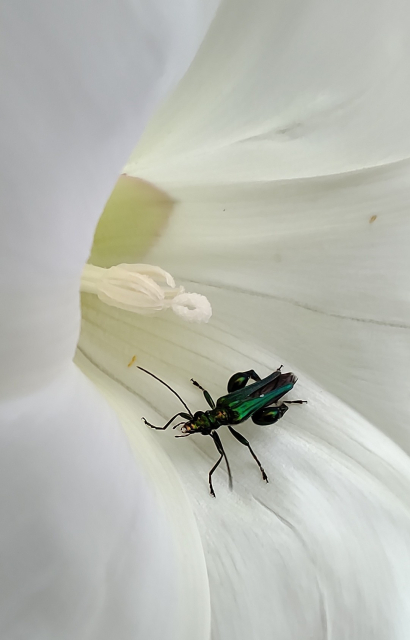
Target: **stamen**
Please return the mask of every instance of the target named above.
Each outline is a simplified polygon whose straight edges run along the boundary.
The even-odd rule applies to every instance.
[[[182,286],[176,287],[175,282],[171,275],[159,267],[142,264],[121,264],[107,269],[88,264],[84,268],[82,276],[80,289],[82,292],[95,294],[103,302],[111,306],[144,315],[151,315],[163,310],[170,308],[180,317],[191,322],[208,322],[212,314],[212,309],[208,300],[205,296],[195,293],[187,293]]]
[[[203,322],[208,322],[212,314],[212,308],[207,298],[203,295],[195,293],[189,293],[186,292],[176,295],[172,302],[171,307],[175,314],[187,321],[200,323]]]

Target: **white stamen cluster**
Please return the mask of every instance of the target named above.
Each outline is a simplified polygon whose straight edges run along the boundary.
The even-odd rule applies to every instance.
[[[143,264],[121,264],[107,269],[88,264],[83,269],[80,291],[97,295],[100,300],[108,305],[143,315],[151,315],[163,310],[171,308],[175,314],[187,321],[194,322],[208,322],[212,314],[212,308],[207,298],[201,294],[185,292],[182,286],[176,287],[175,282],[171,275],[159,267]]]

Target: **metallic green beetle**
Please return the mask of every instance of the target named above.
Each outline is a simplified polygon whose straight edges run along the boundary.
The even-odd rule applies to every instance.
[[[232,435],[242,444],[247,447],[260,469],[264,481],[269,482],[266,473],[247,439],[232,427],[245,421],[250,417],[255,424],[262,425],[270,425],[278,421],[288,409],[288,404],[301,404],[307,402],[303,400],[284,401],[278,406],[269,406],[276,403],[295,386],[297,378],[292,372],[281,373],[282,366],[262,380],[254,370],[236,373],[230,379],[227,386],[228,394],[221,397],[215,403],[209,392],[192,378],[191,382],[202,391],[206,401],[212,409],[205,411],[198,411],[193,414],[179,394],[166,383],[155,375],[141,367],[137,367],[154,378],[171,390],[179,399],[189,413],[181,412],[175,414],[162,428],[149,423],[145,418],[141,419],[153,429],[166,430],[177,417],[181,417],[185,420],[174,425],[174,429],[182,425],[181,430],[182,434],[175,437],[185,437],[195,434],[207,435],[212,438],[220,456],[216,463],[209,472],[209,486],[211,495],[215,497],[212,481],[212,475],[224,457],[227,467],[230,487],[232,488],[232,476],[229,463],[217,430],[222,426],[227,426]],[[250,379],[254,381],[251,385],[246,385]]]

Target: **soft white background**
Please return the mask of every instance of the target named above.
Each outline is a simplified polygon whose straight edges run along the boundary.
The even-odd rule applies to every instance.
[[[79,285],[82,268],[89,255],[95,225],[122,167],[156,105],[187,69],[212,17],[216,3],[176,2],[171,8],[161,1],[119,0],[98,2],[5,0],[0,9],[0,82],[2,92],[0,111],[0,287],[1,291],[0,332],[0,505],[1,519],[0,636],[5,640],[65,640],[151,638],[193,638],[192,629],[178,608],[184,591],[196,591],[206,580],[202,557],[197,550],[195,522],[184,519],[193,542],[187,554],[198,577],[192,577],[181,559],[173,538],[179,519],[164,511],[159,496],[139,470],[115,413],[72,363],[80,326]],[[207,637],[207,597],[199,610],[200,637]]]

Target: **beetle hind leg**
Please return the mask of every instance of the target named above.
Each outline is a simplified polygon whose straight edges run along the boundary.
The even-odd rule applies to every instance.
[[[284,414],[288,408],[285,404],[280,407],[266,407],[259,410],[252,414],[251,418],[254,423],[255,424],[263,426],[271,425],[277,422]]]
[[[229,393],[240,389],[244,388],[250,379],[257,381],[261,380],[260,376],[253,370],[251,370],[244,372],[239,372],[235,374],[230,378],[228,382],[227,389]]]

